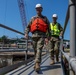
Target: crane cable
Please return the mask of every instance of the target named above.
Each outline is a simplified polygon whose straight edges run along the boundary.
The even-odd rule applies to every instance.
[[[6,24],[6,20],[7,8],[7,0],[5,1],[5,5],[4,8],[5,6],[4,18],[4,24]],[[3,27],[3,34],[5,34],[5,29]]]
[[[6,23],[6,19],[7,9],[7,0],[6,0],[5,5],[5,9],[4,20],[4,25]]]

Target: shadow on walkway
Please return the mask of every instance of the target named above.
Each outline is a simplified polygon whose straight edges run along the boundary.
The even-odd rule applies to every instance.
[[[41,66],[41,70],[44,71],[56,69],[61,68],[61,66],[57,64],[58,65],[54,64],[56,65],[51,65]]]

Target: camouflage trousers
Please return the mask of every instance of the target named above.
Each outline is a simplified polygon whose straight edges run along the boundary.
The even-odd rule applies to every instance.
[[[55,41],[53,41],[49,40],[49,42],[46,46],[46,48],[49,52],[50,53],[50,57],[53,61],[54,59],[54,54],[57,58],[59,55],[59,40]]]
[[[59,55],[59,41],[51,41],[49,42],[50,48],[49,50],[51,59],[55,60],[54,59],[54,55],[55,55],[57,59]]]
[[[42,49],[44,45],[44,38],[40,37],[36,37],[32,38],[33,40],[33,45],[35,56],[35,64],[36,62],[41,63],[41,59]]]

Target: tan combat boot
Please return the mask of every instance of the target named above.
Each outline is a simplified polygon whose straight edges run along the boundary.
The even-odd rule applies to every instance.
[[[39,71],[40,69],[40,63],[36,63],[34,67],[35,71]]]
[[[53,59],[50,64],[51,65],[55,64],[55,61]]]

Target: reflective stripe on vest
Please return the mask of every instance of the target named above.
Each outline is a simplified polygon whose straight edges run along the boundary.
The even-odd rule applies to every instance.
[[[58,29],[58,24],[57,22],[54,26],[52,23],[50,23],[51,35],[55,35],[59,36],[60,32],[59,27]]]
[[[30,28],[30,31],[33,32],[37,30],[41,31],[42,32],[46,32],[48,27],[48,25],[40,18],[36,18],[33,22]]]

